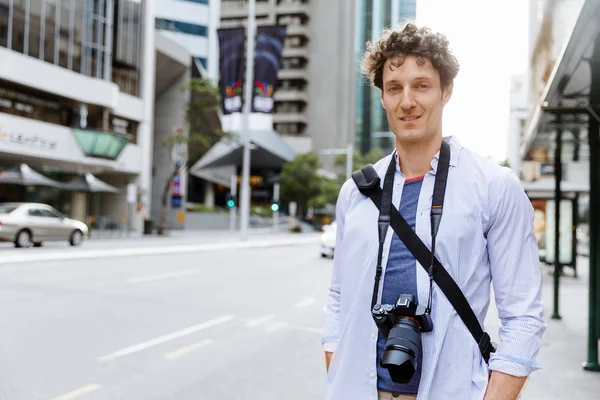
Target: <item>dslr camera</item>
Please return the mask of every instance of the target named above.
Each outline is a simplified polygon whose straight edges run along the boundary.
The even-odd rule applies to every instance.
[[[417,358],[422,352],[421,332],[431,332],[433,328],[433,322],[425,307],[417,304],[413,295],[409,294],[400,294],[394,305],[386,304],[377,304],[373,307],[372,315],[379,330],[387,339],[386,346],[380,361],[380,365],[388,370],[391,378],[394,382],[406,384],[410,381],[417,369]]]

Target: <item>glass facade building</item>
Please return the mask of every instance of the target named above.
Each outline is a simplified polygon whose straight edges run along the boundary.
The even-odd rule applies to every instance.
[[[376,0],[357,0],[355,53],[356,59],[359,64],[364,51],[366,41],[378,40],[378,36],[384,27],[393,27],[402,22],[416,19],[416,0],[398,0],[394,1]],[[369,86],[368,81],[361,76],[359,68],[356,69],[358,85],[357,89],[356,118],[356,145],[363,155],[375,147],[386,149],[393,145],[393,140],[391,140],[386,115],[381,105],[380,98],[380,90]]]
[[[0,0],[0,46],[91,77],[113,81],[118,85],[121,91],[135,96],[139,95],[139,73],[141,62],[142,30],[141,17],[143,4],[143,0]]]

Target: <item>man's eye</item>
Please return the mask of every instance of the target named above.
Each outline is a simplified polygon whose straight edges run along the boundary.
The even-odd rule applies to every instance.
[[[389,91],[396,91],[400,88],[396,87],[391,87],[390,86]]]
[[[421,84],[420,83],[419,88],[424,89],[428,88],[430,86],[426,84]]]

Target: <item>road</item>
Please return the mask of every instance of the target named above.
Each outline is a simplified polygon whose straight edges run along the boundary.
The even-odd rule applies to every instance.
[[[63,243],[49,244],[41,249],[13,249],[8,246],[0,247],[0,400],[214,400],[218,399],[273,400],[319,399],[324,397],[325,374],[320,343],[323,305],[333,261],[320,258],[317,246],[318,235],[253,235],[246,243],[227,233],[165,238],[134,238],[114,240],[93,240],[74,250]],[[538,360],[544,367],[527,381],[522,398],[564,400],[596,397],[600,389],[599,375],[581,370],[586,355],[588,262],[581,258],[579,279],[564,277],[561,281],[561,321],[551,320],[552,296],[552,278],[544,266],[543,292],[548,326]],[[494,341],[498,341],[499,320],[492,300],[485,326]]]
[[[42,249],[0,249],[0,400],[68,400],[72,399],[185,400],[234,398],[245,399],[314,399],[323,397],[325,377],[322,351],[320,347],[322,308],[333,261],[319,258],[317,243],[263,248],[238,248],[235,243],[213,251],[192,251],[177,242],[159,242],[146,247],[133,246],[130,250],[172,248],[161,252],[124,255],[127,241],[115,246],[87,243],[80,249],[70,249],[60,245],[50,245]],[[76,253],[83,258],[65,259]],[[89,252],[106,252],[104,256]]]

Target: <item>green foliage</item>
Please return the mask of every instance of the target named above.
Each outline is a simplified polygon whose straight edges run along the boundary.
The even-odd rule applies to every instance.
[[[319,156],[315,151],[297,155],[295,159],[285,165],[282,170],[279,176],[282,203],[287,204],[294,200],[298,205],[298,212],[300,213],[308,206],[310,201],[320,195],[323,185],[322,181],[327,178],[320,177],[317,172],[321,165]]]
[[[187,87],[190,91],[190,100],[187,106],[186,113],[186,118],[189,128],[189,137],[188,144],[189,164],[192,165],[197,161],[215,144],[226,134],[222,130],[218,114],[218,110],[220,102],[220,96],[218,87],[212,85],[211,81],[203,78],[192,78]]]
[[[356,171],[360,169],[369,164],[374,164],[378,161],[383,158],[383,151],[379,148],[374,148],[364,155],[362,155],[359,151],[355,151],[353,155],[353,162],[352,171]],[[346,162],[346,155],[340,154],[335,157],[334,165],[337,167],[343,167],[345,171]],[[346,179],[345,173],[337,175],[341,185]]]
[[[309,202],[309,206],[319,209],[324,207],[329,204],[335,204],[337,200],[341,186],[337,180],[333,180],[321,177],[319,190],[319,194],[312,198]]]
[[[359,170],[363,167],[368,164],[373,164],[383,158],[383,153],[381,149],[377,148],[374,148],[364,155],[361,155],[359,151],[355,151],[353,155],[353,171]],[[346,167],[346,155],[341,154],[336,156],[335,161],[335,165],[339,167]]]

